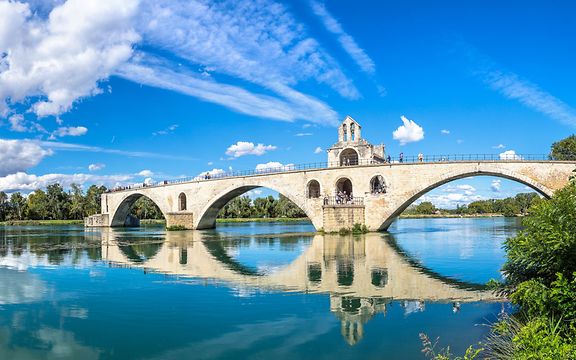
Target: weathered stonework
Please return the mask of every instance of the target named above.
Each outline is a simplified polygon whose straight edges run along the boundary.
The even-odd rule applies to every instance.
[[[350,229],[356,224],[365,225],[365,207],[362,205],[338,205],[336,206],[323,206],[323,229],[327,232],[336,232],[343,228]]]
[[[84,218],[84,225],[87,227],[106,227],[110,226],[109,219],[109,214],[95,214]]]
[[[451,181],[473,176],[494,176],[515,180],[532,188],[548,198],[558,189],[567,184],[572,171],[576,166],[575,162],[529,161],[515,160],[517,161],[488,161],[416,163],[412,164],[384,164],[336,167],[312,170],[262,174],[247,176],[196,181],[106,193],[102,197],[102,217],[86,221],[87,226],[123,226],[132,204],[141,196],[146,196],[156,203],[164,215],[170,218],[169,223],[182,224],[187,228],[202,229],[213,227],[219,210],[231,199],[255,188],[264,187],[274,190],[286,196],[304,211],[310,219],[316,229],[333,227],[323,222],[343,216],[330,209],[332,215],[324,215],[323,199],[324,195],[333,196],[339,179],[346,178],[351,181],[355,198],[364,198],[364,221],[354,213],[354,221],[365,224],[372,231],[385,230],[403,210],[426,192]],[[386,185],[386,193],[372,194],[370,186],[370,180],[377,176],[382,176]],[[321,197],[317,198],[307,198],[307,185],[312,180],[319,181]],[[176,199],[181,192],[188,197],[186,215],[166,215],[180,213]],[[336,230],[345,226],[339,225]]]
[[[193,212],[172,212],[165,214],[166,222],[166,227],[170,228],[171,227],[176,226],[183,227],[187,229],[194,229]]]

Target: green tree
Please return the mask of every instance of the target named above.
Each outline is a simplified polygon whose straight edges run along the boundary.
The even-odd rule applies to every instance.
[[[86,200],[83,193],[82,188],[77,184],[71,184],[70,196],[69,194],[70,201],[69,214],[71,219],[83,219],[86,214],[85,211],[85,206]]]
[[[21,220],[25,218],[27,211],[28,204],[27,199],[22,196],[20,192],[16,192],[11,194],[9,204],[9,211],[8,218],[12,220]]]
[[[256,198],[253,202],[253,216],[260,218],[271,218],[276,217],[275,210],[277,200],[272,196],[262,198]]]
[[[551,152],[548,157],[553,160],[572,161],[576,160],[576,135],[572,135],[564,139],[554,143],[551,148]]]
[[[414,207],[414,212],[417,214],[434,214],[437,210],[434,204],[428,201],[426,201],[419,204]]]
[[[8,197],[6,193],[2,191],[0,191],[0,221],[5,221],[8,216],[9,210],[9,206]]]
[[[288,198],[281,194],[280,194],[277,203],[276,201],[275,209],[276,217],[297,218],[306,217],[306,214]]]
[[[230,201],[223,207],[219,213],[218,217],[225,218],[248,218],[252,216],[251,199],[247,196],[242,196],[234,198]]]
[[[68,218],[69,207],[70,207],[68,194],[64,190],[60,184],[52,184],[47,186],[46,196],[47,198],[49,214],[49,218],[54,219],[60,220],[64,220]]]
[[[130,212],[140,219],[165,219],[161,211],[155,203],[147,197],[143,196],[137,200],[134,204]]]
[[[108,189],[104,186],[91,185],[88,189],[86,194],[85,205],[85,215],[88,216],[96,214],[101,212],[101,195]]]
[[[46,194],[43,190],[37,190],[29,195],[27,203],[27,217],[30,219],[39,220],[43,220],[48,218],[49,214],[49,207],[48,198]]]

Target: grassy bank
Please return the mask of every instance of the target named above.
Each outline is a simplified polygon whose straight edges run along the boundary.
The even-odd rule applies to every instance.
[[[497,217],[504,217],[504,215],[495,213],[488,214],[401,214],[398,218],[476,218]],[[521,215],[516,215],[519,216]]]
[[[8,221],[0,222],[0,226],[45,226],[66,225],[71,225],[84,224],[83,220],[12,220]]]
[[[219,223],[233,223],[254,222],[294,222],[307,221],[310,219],[306,218],[218,218],[217,221]]]

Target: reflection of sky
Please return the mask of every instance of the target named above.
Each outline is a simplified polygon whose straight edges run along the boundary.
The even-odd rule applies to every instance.
[[[275,222],[269,223],[265,222],[261,223],[217,223],[216,230],[211,231],[216,231],[220,234],[229,235],[245,235],[268,234],[279,234],[293,232],[315,232],[313,225],[308,221],[304,221],[300,222]]]
[[[4,268],[0,268],[0,305],[29,303],[42,300],[43,296],[47,291],[47,284],[37,276],[29,273]]]
[[[484,283],[493,278],[499,279],[501,275],[499,271],[505,259],[505,252],[502,247],[503,242],[509,237],[514,235],[519,228],[518,220],[499,217],[494,218],[482,218],[450,219],[445,218],[431,219],[398,219],[389,229],[401,248],[427,268],[445,276],[460,280],[480,283]]]
[[[227,249],[227,253],[240,263],[251,268],[256,269],[263,274],[270,274],[290,264],[307,249],[311,241],[310,237],[299,239],[297,243],[289,244],[284,244],[278,239],[271,239],[265,242],[260,242],[253,240],[250,241],[250,246],[231,247]]]

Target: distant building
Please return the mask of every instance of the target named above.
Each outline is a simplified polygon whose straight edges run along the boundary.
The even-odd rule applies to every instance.
[[[370,164],[377,164],[385,162],[385,148],[383,144],[379,145],[373,145],[361,137],[361,126],[352,117],[347,116],[338,129],[338,141],[327,150],[328,154],[328,167],[361,165]]]

